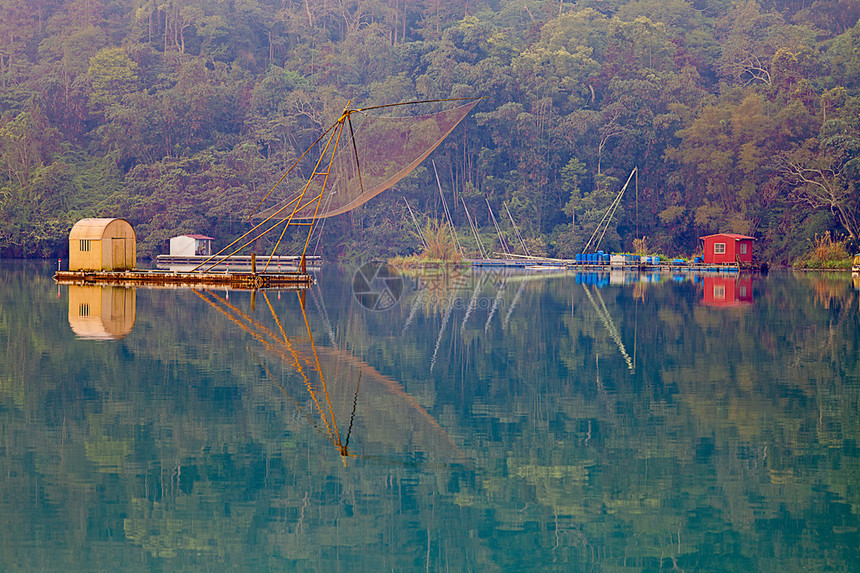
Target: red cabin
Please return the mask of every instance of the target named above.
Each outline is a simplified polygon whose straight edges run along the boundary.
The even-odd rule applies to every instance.
[[[753,259],[753,237],[729,233],[720,233],[699,238],[704,242],[704,263],[709,264],[719,264],[752,263]]]

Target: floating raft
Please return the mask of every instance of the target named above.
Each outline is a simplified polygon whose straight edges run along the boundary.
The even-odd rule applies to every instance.
[[[250,270],[253,265],[252,256],[234,255],[230,257],[216,257],[204,255],[157,255],[156,260],[157,269],[176,271],[191,271],[199,266],[207,272],[216,271],[223,272],[227,269],[242,270]],[[265,268],[267,262],[269,270],[277,269],[278,274],[282,274],[281,269],[287,272],[296,271],[300,268],[301,256],[273,256],[270,262],[266,256],[257,256],[256,263],[260,269]],[[323,259],[318,256],[306,256],[307,265],[311,268],[319,269]]]
[[[220,287],[249,290],[272,288],[295,290],[307,288],[313,284],[313,276],[301,272],[286,273],[226,273],[172,272],[140,270],[96,271],[88,270],[86,271],[58,271],[53,277],[58,284],[136,286],[147,287],[185,287],[189,288],[200,287],[207,288]]]
[[[657,261],[655,256],[649,261],[622,261],[586,262],[568,259],[559,259],[544,257],[530,257],[510,255],[517,258],[470,259],[465,261],[473,267],[492,268],[513,268],[531,271],[564,270],[594,272],[616,270],[635,272],[671,271],[676,272],[699,273],[738,273],[741,269],[737,264],[708,264],[664,259]]]

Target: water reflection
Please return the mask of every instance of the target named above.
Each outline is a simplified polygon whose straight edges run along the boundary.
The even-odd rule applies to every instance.
[[[416,450],[435,455],[443,454],[446,459],[453,460],[463,457],[445,431],[420,403],[403,390],[403,386],[344,349],[319,345],[315,341],[308,321],[304,291],[296,295],[306,331],[299,334],[288,335],[266,291],[261,292],[276,328],[270,328],[213,292],[193,292],[247,333],[268,353],[276,357],[301,377],[302,385],[307,394],[304,401],[292,395],[285,385],[266,368],[266,375],[282,392],[291,399],[312,424],[336,449],[346,466],[347,459],[357,457],[350,453],[349,444],[354,432],[363,426],[367,431],[391,437],[385,450],[403,451]]]
[[[136,289],[114,286],[89,286],[69,285],[68,319],[71,329],[80,339],[103,340],[113,340],[125,337],[133,328],[136,315]]]
[[[756,300],[737,313],[703,306],[705,284],[663,275],[659,281],[600,285],[564,276],[477,276],[456,287],[419,288],[411,277],[397,305],[372,312],[351,293],[352,269],[329,268],[303,302],[296,294],[211,292],[137,290],[135,329],[113,345],[76,339],[66,319],[67,301],[58,299],[49,275],[3,267],[0,280],[0,570],[84,571],[112,567],[127,570],[368,570],[759,571],[856,570],[860,559],[860,327],[858,293],[848,275],[778,274],[752,281]]]
[[[715,307],[736,307],[753,304],[752,278],[748,276],[737,277],[707,276],[703,278],[703,291],[702,304]]]

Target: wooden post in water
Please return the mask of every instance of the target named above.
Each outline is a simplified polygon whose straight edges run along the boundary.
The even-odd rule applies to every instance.
[[[255,275],[257,274],[256,257],[256,253],[252,253],[251,256],[251,260],[252,274]]]

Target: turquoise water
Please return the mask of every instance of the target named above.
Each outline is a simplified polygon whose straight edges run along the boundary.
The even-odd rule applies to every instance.
[[[790,275],[694,281],[668,275],[636,283],[628,277],[524,276],[467,272],[428,276],[369,275],[363,287],[354,280],[356,268],[326,268],[302,302],[296,293],[179,290],[83,291],[53,284],[50,265],[0,260],[0,571],[224,571],[860,571],[860,297],[849,275]]]

